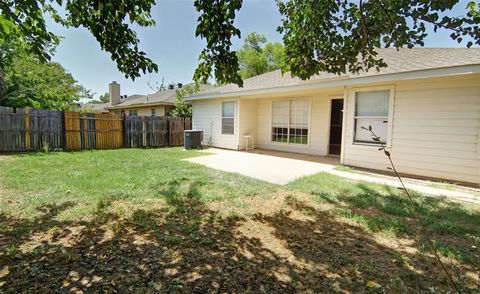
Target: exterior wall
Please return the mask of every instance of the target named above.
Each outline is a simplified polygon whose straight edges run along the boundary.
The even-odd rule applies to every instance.
[[[142,116],[151,116],[151,109],[155,107],[156,112],[155,116],[164,116],[165,114],[165,106],[161,105],[163,106],[142,107],[138,107],[126,108],[110,110],[111,113],[115,113],[120,114],[122,110],[123,111],[127,114],[128,114],[130,110],[137,110],[137,115]]]
[[[441,178],[466,182],[480,183],[480,76],[470,75],[469,76],[418,80],[399,82],[384,86],[392,88],[394,92],[392,112],[393,118],[389,118],[390,129],[388,141],[393,160],[399,172],[403,173],[436,178]],[[389,164],[386,157],[378,150],[378,146],[353,145],[354,127],[354,115],[355,91],[363,88],[348,88],[346,94],[347,98],[345,102],[344,138],[342,162],[347,165],[384,170]]]
[[[209,145],[222,148],[239,150],[239,104],[237,100],[233,99],[226,99],[224,100],[215,100],[193,101],[192,104],[192,126],[193,130],[202,130],[204,133],[204,139],[202,143],[205,145]],[[235,107],[234,128],[234,135],[226,134],[222,134],[222,101],[236,101]]]
[[[245,144],[246,142],[244,136],[247,135],[252,135],[255,145],[257,145],[257,104],[258,104],[256,99],[240,99],[239,102],[239,149],[245,149]],[[250,141],[249,144],[253,144]]]
[[[292,94],[292,99],[308,99],[310,103],[309,131],[308,144],[293,144],[276,142],[272,142],[272,102],[277,100],[290,99],[286,97],[282,98],[267,98],[259,99],[257,103],[257,127],[256,146],[260,148],[317,155],[328,155],[329,133],[330,119],[331,99],[343,97],[343,93],[334,94],[330,93],[320,94],[318,93],[302,97]]]
[[[387,144],[397,169],[402,173],[434,178],[439,178],[480,184],[480,74],[471,75],[431,78],[372,84],[367,86],[306,92],[293,92],[274,95],[265,95],[236,99],[235,122],[235,135],[221,135],[221,102],[233,99],[193,101],[193,129],[204,130],[204,144],[210,144],[217,147],[242,150],[245,146],[244,134],[253,135],[256,147],[275,150],[320,155],[327,155],[328,151],[331,99],[344,97],[344,115],[341,162],[346,165],[382,170],[389,166],[388,159],[378,150],[378,146],[353,144],[355,104],[355,91],[391,89],[392,93],[390,108],[389,125]],[[280,99],[306,99],[310,100],[309,127],[309,136],[307,145],[272,142],[272,102]]]

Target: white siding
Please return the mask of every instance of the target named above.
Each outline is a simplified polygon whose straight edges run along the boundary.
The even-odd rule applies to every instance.
[[[402,173],[476,183],[480,183],[480,80],[477,75],[468,77],[444,78],[394,83],[393,120],[391,134],[391,148],[392,158],[398,169]],[[347,89],[345,137],[343,164],[383,170],[389,165],[385,156],[376,147],[353,145],[354,109],[354,103],[355,89]]]
[[[239,144],[238,137],[239,131],[238,116],[238,102],[236,103],[235,110],[235,116],[234,135],[225,135],[221,133],[222,103],[222,100],[208,100],[206,101],[194,101],[192,104],[192,121],[194,130],[200,130],[204,131],[204,137],[203,144],[222,148],[233,149],[239,149]],[[235,101],[230,99],[225,101]]]
[[[257,144],[256,140],[257,140],[257,99],[243,99],[238,101],[239,105],[238,110],[239,108],[239,141],[240,149],[245,149],[245,140],[244,135],[251,135],[253,138],[255,144]]]

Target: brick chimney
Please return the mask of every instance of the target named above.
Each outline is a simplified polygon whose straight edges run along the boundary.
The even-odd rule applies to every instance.
[[[109,90],[110,106],[112,106],[120,103],[121,96],[120,95],[120,83],[119,85],[116,81],[112,81],[109,85]]]

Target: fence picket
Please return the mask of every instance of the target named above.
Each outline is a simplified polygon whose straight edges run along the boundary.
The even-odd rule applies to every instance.
[[[184,141],[183,131],[191,128],[192,124],[190,118],[133,116],[93,113],[82,114],[75,112],[14,108],[0,106],[0,152],[39,151],[46,145],[52,150],[112,149],[126,147],[151,147],[182,146]]]

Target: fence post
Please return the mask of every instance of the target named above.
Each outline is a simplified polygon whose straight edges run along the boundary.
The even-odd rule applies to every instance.
[[[124,148],[127,148],[127,133],[126,116],[124,112],[122,115],[121,113],[122,118],[123,132],[123,137],[122,135],[123,143]]]
[[[147,147],[147,125],[146,118],[144,117],[142,117],[142,139],[143,147]]]
[[[26,150],[30,150],[31,149],[30,136],[30,108],[25,108],[25,147]]]
[[[62,125],[62,137],[61,135],[62,140],[61,144],[62,148],[62,150],[66,150],[66,125],[65,116],[65,112],[64,109],[61,113]]]
[[[171,126],[170,121],[171,117],[167,117],[167,131],[168,145],[166,146],[170,146],[171,144]]]

